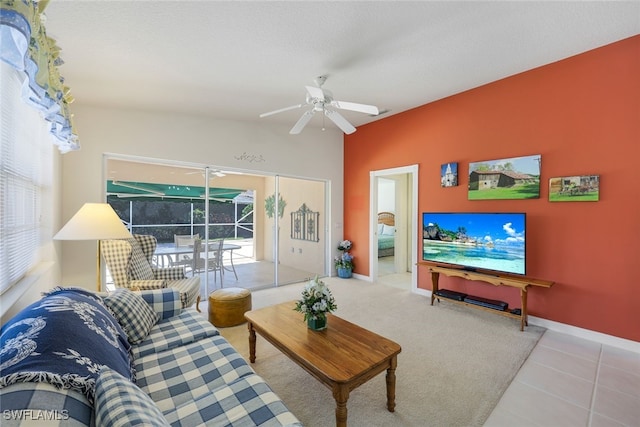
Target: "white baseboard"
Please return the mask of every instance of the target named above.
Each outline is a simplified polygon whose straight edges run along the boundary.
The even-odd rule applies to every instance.
[[[640,354],[640,342],[638,342],[582,328],[529,315],[528,318],[528,323],[534,325],[543,327],[549,330],[596,342],[602,345],[607,345]],[[431,298],[431,291],[419,288],[415,293]]]
[[[430,298],[432,294],[432,292],[428,290],[420,288],[417,288],[413,290],[416,294]]]
[[[561,333],[596,342],[601,344],[623,349],[640,354],[640,342],[638,342],[610,335],[557,322],[533,316],[528,316],[528,322],[534,325],[544,327],[550,330]]]

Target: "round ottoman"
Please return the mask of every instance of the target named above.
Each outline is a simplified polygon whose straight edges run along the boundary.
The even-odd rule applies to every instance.
[[[248,289],[232,287],[230,288],[224,288],[216,290],[209,295],[208,300],[208,304],[209,322],[218,327],[227,327],[239,325],[245,322],[244,313],[252,308],[251,294]]]

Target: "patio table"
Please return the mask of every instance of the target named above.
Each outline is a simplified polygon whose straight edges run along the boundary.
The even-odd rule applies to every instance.
[[[156,263],[160,266],[164,266],[165,261],[170,265],[170,260],[175,261],[180,255],[187,254],[193,254],[193,246],[177,246],[173,243],[159,243],[156,248],[154,255],[156,258]],[[229,258],[230,262],[230,266],[229,267],[222,265],[225,270],[233,272],[237,281],[238,278],[233,261],[233,251],[241,249],[241,246],[225,242],[223,245],[223,252],[229,252],[230,256]],[[211,246],[213,243],[209,242]]]

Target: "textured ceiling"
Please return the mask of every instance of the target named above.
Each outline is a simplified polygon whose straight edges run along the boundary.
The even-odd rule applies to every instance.
[[[62,73],[77,103],[190,113],[233,120],[294,123],[304,110],[295,110],[260,119],[258,114],[304,102],[305,85],[313,85],[315,76],[330,75],[324,86],[339,100],[375,105],[390,112],[377,117],[351,112],[343,114],[356,126],[394,114],[640,33],[640,2],[552,2],[459,2],[455,1],[395,2],[371,2],[121,1],[75,1],[53,0],[46,9],[48,34],[56,39],[62,50]],[[320,126],[322,120],[316,116],[308,126]]]

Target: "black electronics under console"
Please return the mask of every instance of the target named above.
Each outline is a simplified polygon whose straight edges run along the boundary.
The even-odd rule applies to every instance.
[[[463,301],[467,303],[481,306],[501,311],[505,311],[508,307],[507,303],[502,301],[489,299],[475,296],[466,296]]]
[[[442,289],[435,292],[436,297],[437,296],[455,300],[459,301],[463,301],[467,296],[467,294],[455,291],[444,289]]]

